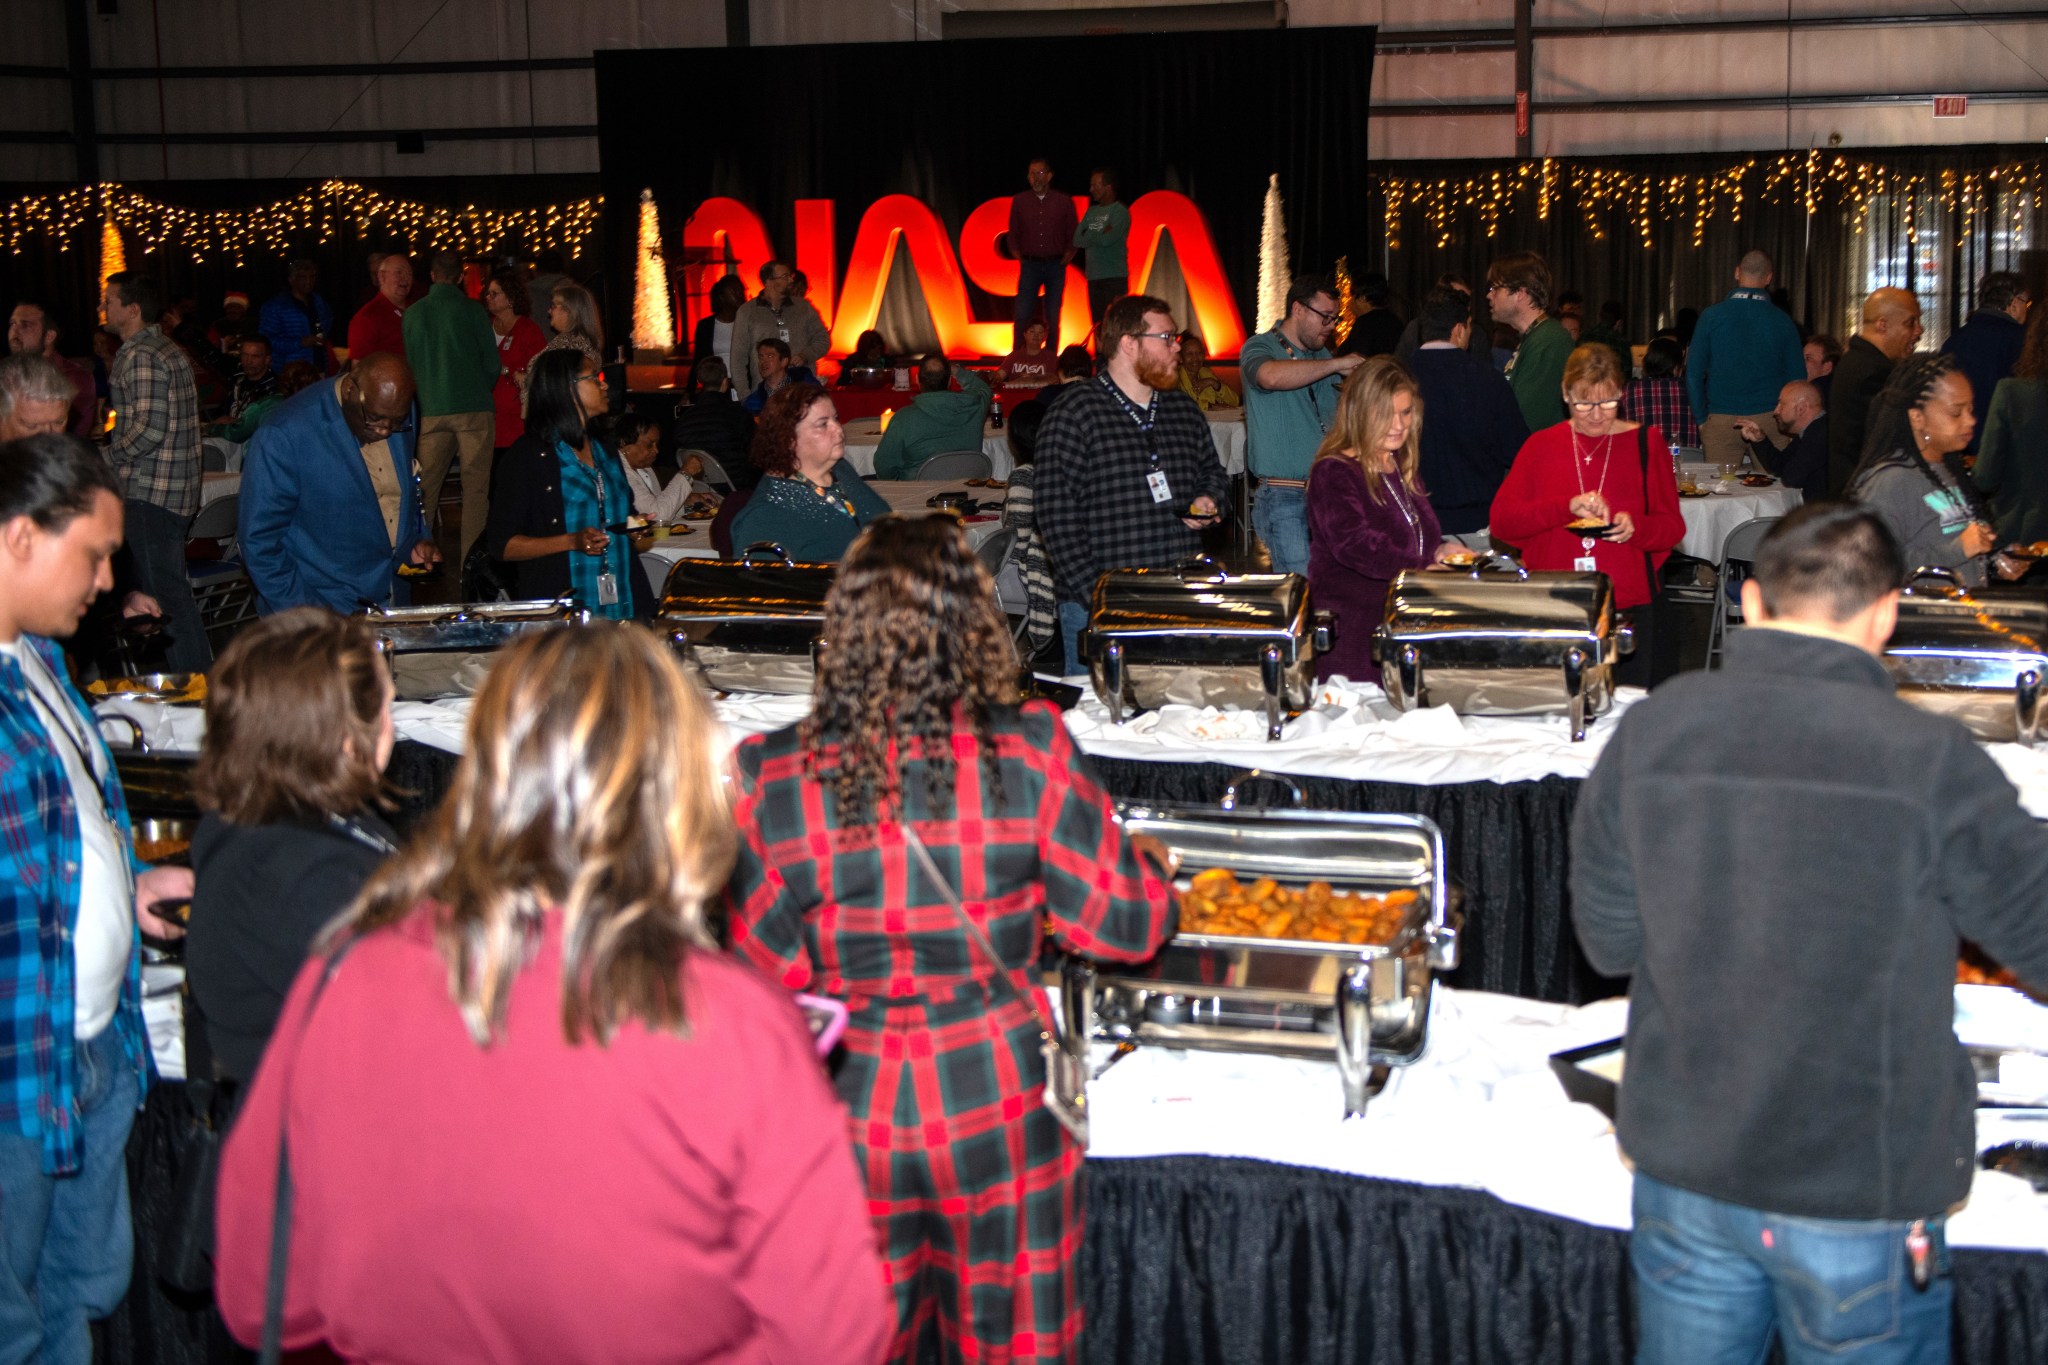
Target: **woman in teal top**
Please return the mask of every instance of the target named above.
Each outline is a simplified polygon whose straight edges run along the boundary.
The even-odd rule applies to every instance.
[[[778,544],[797,562],[836,563],[862,528],[892,509],[859,475],[841,463],[845,450],[844,433],[831,400],[817,384],[800,382],[787,385],[770,396],[758,421],[750,456],[766,475],[734,518],[731,535],[736,552],[761,541]]]
[[[550,599],[567,590],[596,615],[621,621],[652,609],[651,592],[635,579],[640,570],[634,542],[618,530],[632,513],[631,486],[617,456],[589,434],[590,421],[607,410],[602,369],[575,349],[542,352],[529,369],[526,433],[505,450],[494,477],[486,542],[492,555],[510,568],[514,595],[521,600]]]

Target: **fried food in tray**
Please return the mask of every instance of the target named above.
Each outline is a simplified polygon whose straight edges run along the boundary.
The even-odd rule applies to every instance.
[[[159,863],[175,857],[189,853],[191,842],[189,838],[169,838],[153,839],[138,837],[134,841],[137,857],[145,863]]]
[[[1321,881],[1312,881],[1298,891],[1265,877],[1246,885],[1229,869],[1210,869],[1195,874],[1181,897],[1180,929],[1182,933],[1351,945],[1382,944],[1393,940],[1418,899],[1418,892],[1406,888],[1383,895],[1344,893]]]

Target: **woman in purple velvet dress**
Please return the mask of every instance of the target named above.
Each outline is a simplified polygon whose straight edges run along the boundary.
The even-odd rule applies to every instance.
[[[1318,680],[1341,674],[1354,681],[1378,683],[1380,673],[1372,658],[1372,634],[1382,618],[1389,583],[1400,570],[1429,567],[1463,546],[1445,540],[1419,477],[1419,432],[1423,415],[1417,383],[1397,358],[1378,355],[1359,367],[1344,384],[1334,424],[1316,453],[1308,482],[1310,549],[1308,577],[1314,608],[1335,613],[1334,649],[1316,659]]]

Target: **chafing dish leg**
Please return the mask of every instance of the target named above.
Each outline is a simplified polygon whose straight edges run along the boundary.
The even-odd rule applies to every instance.
[[[2031,748],[2039,742],[2041,692],[2041,677],[2038,670],[2029,669],[2019,673],[2015,680],[2015,705],[2016,741]]]
[[[1102,675],[1105,695],[1104,700],[1109,709],[1112,724],[1121,724],[1123,717],[1124,671],[1124,655],[1121,641],[1111,639],[1104,648],[1102,655]]]
[[[1565,688],[1567,692],[1571,739],[1575,742],[1585,739],[1588,706],[1585,651],[1574,646],[1566,651],[1563,663]]]
[[[1422,669],[1419,652],[1414,645],[1406,645],[1401,650],[1399,658],[1399,679],[1406,707],[1415,708],[1421,705],[1421,691]]]
[[[1360,962],[1348,968],[1340,977],[1336,989],[1337,1059],[1344,1092],[1346,1118],[1364,1116],[1369,1099],[1386,1080],[1385,1068],[1374,1068],[1371,1059],[1371,962]]]
[[[1268,742],[1281,740],[1286,712],[1284,671],[1280,650],[1276,645],[1268,644],[1261,652],[1261,676],[1268,726]]]

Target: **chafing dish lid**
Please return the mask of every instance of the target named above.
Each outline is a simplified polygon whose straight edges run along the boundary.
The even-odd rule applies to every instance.
[[[836,574],[836,565],[811,563],[682,559],[673,566],[665,582],[658,616],[670,620],[711,621],[800,621],[822,623],[824,602]]]
[[[2048,663],[2048,591],[1991,585],[1966,592],[1932,583],[1918,575],[1900,600],[1897,624],[1885,652],[1890,656],[1950,656],[1963,654],[2010,657],[2034,667]]]
[[[1398,575],[1389,589],[1383,632],[1391,639],[1409,641],[1498,638],[1579,640],[1608,634],[1613,620],[1611,581],[1602,573],[1537,572],[1524,576],[1514,571],[1482,570],[1472,574],[1405,570]]]
[[[1228,574],[1206,557],[1172,568],[1119,569],[1100,576],[1094,590],[1089,628],[1096,638],[1166,641],[1196,637],[1299,641],[1308,629],[1308,596],[1306,579],[1294,574]]]
[[[564,621],[581,617],[583,612],[566,598],[514,602],[447,604],[384,609],[370,608],[363,614],[376,626],[424,627],[478,623],[512,624],[530,622]]]

